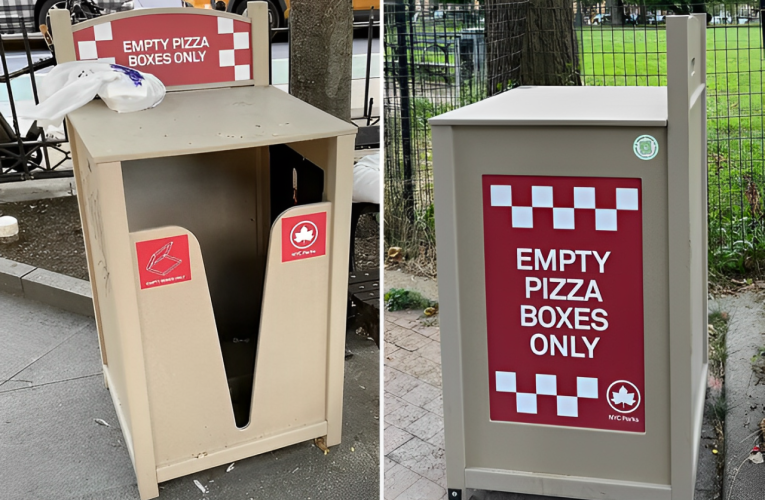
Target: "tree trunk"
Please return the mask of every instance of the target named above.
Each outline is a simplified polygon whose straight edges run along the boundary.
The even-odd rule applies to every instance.
[[[528,7],[528,2],[524,0],[509,2],[505,0],[486,0],[485,7],[485,27],[487,74],[487,92],[489,96],[505,91],[519,84],[520,76],[521,59]]]
[[[624,18],[623,13],[623,2],[620,0],[609,0],[607,3],[607,11],[611,16],[611,24],[615,26],[619,26],[623,25]]]
[[[352,0],[292,0],[289,20],[290,32],[290,93],[302,100],[345,121],[351,121],[351,92],[353,24]]]
[[[625,5],[622,0],[617,0],[617,3],[613,13],[612,14],[612,24],[615,25],[622,26],[625,24],[626,14],[627,14]]]
[[[573,12],[572,3],[568,0],[530,0],[526,22],[526,34],[524,39],[521,69],[521,84],[526,85],[581,85],[578,70],[577,43],[573,27]]]

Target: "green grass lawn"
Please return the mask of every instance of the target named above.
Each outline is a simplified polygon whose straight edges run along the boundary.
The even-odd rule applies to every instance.
[[[708,138],[710,263],[723,270],[744,272],[755,261],[765,256],[765,232],[763,228],[763,213],[760,190],[765,189],[765,137],[763,131],[763,64],[762,33],[759,25],[707,28],[707,126]],[[577,32],[582,80],[585,85],[604,85],[613,86],[630,85],[649,86],[666,85],[666,31],[655,27],[603,28],[587,27]]]

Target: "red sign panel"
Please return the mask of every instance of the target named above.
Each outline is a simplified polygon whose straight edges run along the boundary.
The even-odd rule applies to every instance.
[[[491,420],[637,432],[645,432],[641,179],[616,178],[544,177],[488,175],[483,177],[483,198],[490,405]]]
[[[317,213],[293,217],[282,218],[282,262],[292,261],[326,255],[326,223],[327,215],[325,211]]]
[[[152,14],[122,18],[105,22],[73,32],[77,60],[97,60],[121,65],[155,75],[167,86],[214,83],[252,79],[251,23],[245,21],[194,12],[193,8],[188,13]]]
[[[151,288],[191,280],[188,235],[180,235],[172,237],[136,242],[137,260],[141,289]]]

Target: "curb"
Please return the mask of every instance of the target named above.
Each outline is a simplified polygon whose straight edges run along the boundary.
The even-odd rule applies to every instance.
[[[94,318],[94,312],[90,282],[6,259],[0,257],[0,291],[30,299],[70,312]]]

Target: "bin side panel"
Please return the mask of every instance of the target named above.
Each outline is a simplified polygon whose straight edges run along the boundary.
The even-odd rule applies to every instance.
[[[155,441],[154,445],[158,467],[186,458],[205,454],[236,442],[233,431],[236,429],[202,255],[197,238],[185,228],[169,226],[131,233],[131,244],[134,250],[133,264],[138,277],[147,265],[135,251],[143,246],[160,249],[167,246],[168,241],[174,244],[168,253],[153,261],[151,267],[157,271],[147,273],[153,281],[149,287],[143,286],[145,280],[138,278],[134,285],[138,298],[141,320],[141,330],[145,348],[147,380]],[[183,239],[187,241],[185,251],[181,246]],[[163,275],[165,270],[177,266]]]
[[[672,470],[673,498],[688,498],[693,494],[705,395],[707,363],[706,348],[707,323],[706,254],[706,87],[705,18],[701,15],[688,16],[667,16],[668,78],[669,190],[671,194],[669,218],[670,296],[672,423]]]
[[[99,346],[103,365],[107,365],[107,359],[103,336],[103,330],[98,295],[98,291],[94,281],[95,271],[93,259],[93,250],[91,244],[91,223],[88,221],[90,209],[87,202],[87,196],[78,196],[77,200],[86,251],[86,260],[87,262],[96,323],[99,339]],[[75,173],[75,180],[78,193],[84,193],[86,188],[85,185],[90,183],[85,178],[89,176],[88,161],[86,157],[78,155],[77,151],[78,145],[81,141],[73,127],[67,123],[67,128],[70,139],[70,145],[73,157],[77,161],[73,161],[73,166]]]
[[[140,329],[138,306],[133,288],[134,270],[130,265],[131,255],[122,179],[122,167],[120,163],[94,164],[88,157],[88,153],[80,141],[77,150],[77,163],[82,171],[88,170],[82,182],[85,191],[77,195],[87,197],[86,203],[88,214],[86,220],[89,225],[91,259],[94,271],[91,280],[95,282],[101,319],[101,329],[108,365],[104,366],[109,388],[135,470],[141,498],[152,498],[158,495],[153,439],[146,380],[145,361]]]
[[[326,420],[326,386],[328,334],[327,325],[329,264],[331,250],[327,243],[327,235],[331,234],[332,206],[326,202],[295,207],[284,212],[275,222],[271,234],[263,302],[263,311],[257,353],[250,425],[245,432],[254,438],[272,435]]]
[[[466,467],[544,474],[533,490],[525,493],[545,494],[544,481],[554,481],[554,475],[589,477],[595,481],[625,481],[655,485],[670,485],[669,448],[669,391],[667,259],[667,197],[666,128],[542,127],[455,127],[453,143],[455,162],[454,200],[456,219],[458,278],[461,290],[470,290],[469,294],[461,294],[458,325],[462,356]],[[490,381],[488,361],[484,231],[482,179],[484,175],[569,176],[640,179],[642,186],[642,255],[645,394],[645,433],[492,421],[489,409]],[[660,146],[657,155],[649,161],[639,159],[634,150],[635,139],[643,135],[652,135]],[[551,305],[581,307],[582,302],[565,300]],[[571,497],[587,498],[587,492],[572,492]],[[507,254],[507,260],[514,263],[518,255]],[[519,308],[521,304],[507,303],[507,308]],[[586,364],[588,358],[569,359]],[[445,378],[450,367],[444,364]],[[513,491],[511,481],[506,488]]]
[[[120,402],[114,405],[125,420],[121,425],[126,433],[131,433],[131,423],[128,419],[130,412],[130,402],[126,397],[126,385],[125,360],[120,338],[122,328],[117,316],[117,310],[109,272],[110,266],[104,249],[104,221],[101,203],[102,193],[99,187],[99,172],[92,160],[88,158],[86,149],[75,131],[74,137],[76,146],[74,160],[75,175],[78,181],[78,198],[83,214],[82,219],[84,234],[87,239],[86,251],[88,255],[89,273],[90,282],[94,290],[94,305],[97,309],[99,340],[103,360],[106,360],[104,368],[108,373],[112,398]],[[132,440],[125,439],[132,455]]]

